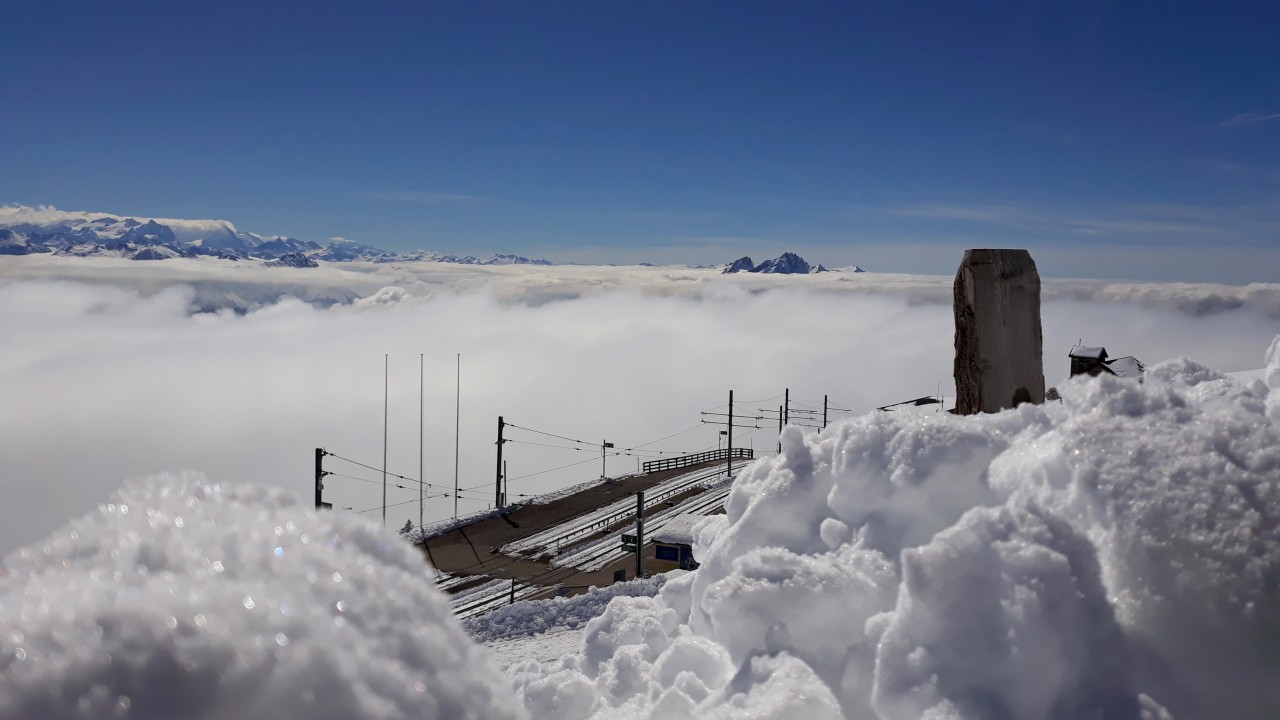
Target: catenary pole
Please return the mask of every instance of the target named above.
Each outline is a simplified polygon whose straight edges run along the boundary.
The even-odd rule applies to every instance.
[[[637,522],[636,545],[636,579],[640,578],[643,574],[642,561],[642,556],[644,540],[644,520],[643,516],[644,510],[644,491],[637,491],[637,508],[636,512]]]
[[[389,354],[384,354],[384,447],[382,469],[382,520],[385,529],[386,524],[387,456],[388,416],[389,390]]]
[[[734,390],[729,390],[729,400],[727,436],[726,470],[727,474],[727,478],[732,479],[733,437],[733,404]]]
[[[495,498],[494,505],[495,509],[503,505],[502,489],[503,469],[504,464],[503,457],[503,443],[504,445],[503,433],[505,425],[504,418],[500,415],[498,419],[497,449],[495,475]]]
[[[420,353],[420,448],[419,481],[420,496],[419,501],[420,517],[419,528],[423,526],[424,512],[424,499],[425,477],[424,473],[425,455],[424,401],[425,394],[424,385],[424,354]]]
[[[322,495],[323,487],[323,478],[325,474],[323,467],[323,458],[326,452],[321,448],[315,448],[315,507],[318,511],[323,505]]]
[[[783,408],[781,405],[778,410],[778,419],[779,423],[778,430],[778,437],[777,450],[780,455],[781,449],[781,435],[784,423],[783,418]]]
[[[454,501],[454,520],[456,520],[458,515],[459,462],[460,438],[460,352],[457,356],[456,386],[455,395],[456,402],[455,405],[455,484],[453,497]]]

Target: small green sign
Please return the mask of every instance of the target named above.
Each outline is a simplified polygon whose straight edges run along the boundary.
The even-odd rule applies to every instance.
[[[621,547],[622,550],[628,552],[635,552],[638,550],[638,546],[634,544],[623,544]]]
[[[637,538],[635,535],[627,534],[622,534],[622,542],[625,544],[634,544],[637,542]]]

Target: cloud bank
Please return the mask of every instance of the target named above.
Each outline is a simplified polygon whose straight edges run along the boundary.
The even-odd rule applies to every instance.
[[[309,495],[316,446],[379,468],[383,449],[383,354],[390,354],[389,470],[417,479],[419,460],[419,354],[425,375],[426,522],[452,516],[454,473],[456,355],[462,354],[459,475],[461,513],[483,510],[493,495],[496,419],[588,442],[643,450],[607,459],[610,475],[634,470],[657,451],[694,451],[717,446],[717,427],[700,424],[702,410],[717,410],[733,388],[744,412],[778,408],[787,387],[797,407],[820,410],[824,394],[832,406],[859,412],[938,391],[951,395],[952,327],[949,277],[838,275],[797,278],[728,278],[706,270],[637,267],[463,268],[430,263],[302,271],[187,261],[142,267],[128,261],[35,262],[0,263],[0,376],[3,489],[10,509],[0,527],[0,550],[31,541],[101,501],[124,478],[193,467],[220,481],[269,482]],[[1046,282],[1044,310],[1047,383],[1056,385],[1067,373],[1066,351],[1078,339],[1150,362],[1187,355],[1228,371],[1256,367],[1280,316],[1278,286],[1135,285],[1090,281]],[[511,430],[506,451],[512,495],[542,493],[600,476],[599,448]],[[330,459],[326,500],[381,519],[381,473]],[[388,526],[418,521],[418,486],[392,478]],[[760,429],[738,431],[735,443],[771,453],[777,428],[762,420]]]

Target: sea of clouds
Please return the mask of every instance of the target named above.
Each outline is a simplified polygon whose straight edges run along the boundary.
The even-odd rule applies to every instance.
[[[309,271],[197,259],[148,263],[102,258],[0,257],[0,395],[6,402],[0,417],[0,485],[8,509],[0,526],[0,552],[31,542],[100,502],[126,478],[194,467],[223,482],[266,483],[306,495],[312,492],[314,448],[321,447],[380,469],[383,455],[384,354],[389,355],[388,467],[394,474],[419,477],[419,354],[424,377],[425,479],[432,484],[422,515],[427,522],[452,517],[454,476],[456,357],[462,355],[458,472],[461,513],[483,510],[492,499],[497,419],[593,443],[608,439],[620,451],[645,444],[645,453],[609,457],[609,474],[632,472],[655,451],[691,451],[717,446],[717,426],[700,424],[702,410],[722,411],[732,388],[741,414],[779,407],[786,387],[797,406],[820,409],[824,394],[834,406],[860,414],[878,406],[951,389],[953,332],[949,277],[835,273],[798,277],[727,276],[703,269],[581,266],[479,268],[432,263],[380,265],[330,264]],[[1226,371],[1256,368],[1280,317],[1280,287],[1119,283],[1093,280],[1045,280],[1043,309],[1047,384],[1058,384],[1067,373],[1067,349],[1079,339],[1152,362],[1185,355]],[[567,451],[527,443],[570,443],[510,429],[505,450],[513,495],[545,492],[600,476],[598,446]],[[381,520],[381,473],[328,458],[325,500]],[[417,485],[392,478],[386,524],[394,528],[419,519]],[[762,419],[759,430],[736,430],[735,443],[763,453],[776,450],[776,424]]]

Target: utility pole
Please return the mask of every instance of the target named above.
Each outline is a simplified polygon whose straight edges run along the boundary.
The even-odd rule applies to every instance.
[[[324,502],[322,498],[322,492],[324,487],[323,478],[330,473],[323,470],[323,457],[327,454],[325,450],[321,448],[315,448],[315,509],[331,509],[333,504]]]
[[[642,560],[642,556],[644,540],[644,520],[643,516],[644,508],[644,491],[637,491],[637,520],[636,547],[636,578],[638,579],[643,576]]]
[[[733,434],[732,436],[733,422],[733,416],[734,392],[731,388],[729,392],[728,423],[727,434],[726,470],[727,479],[732,479],[732,459],[733,453],[732,446]]]
[[[789,423],[790,406],[789,399],[789,388],[784,390],[784,425]]]
[[[608,442],[604,439],[602,439],[601,451],[602,469],[601,479],[607,478],[606,465],[606,448],[614,448],[614,444]]]
[[[497,454],[495,485],[495,509],[501,507],[503,503],[502,483],[504,466],[503,455],[503,446],[504,442],[503,433],[505,425],[504,418],[500,415],[498,419]]]
[[[824,430],[827,426],[828,422],[827,414],[828,416],[828,396],[824,394],[823,411],[823,422],[822,426]]]
[[[423,526],[425,486],[426,487],[424,469],[425,447],[424,408],[424,354],[420,353],[420,449],[419,482],[420,499],[419,500],[420,516],[419,529]]]
[[[453,495],[454,503],[454,520],[456,520],[458,515],[458,497],[460,449],[460,352],[457,355],[457,365],[455,399],[455,490]]]
[[[384,354],[384,448],[382,470],[382,518],[384,529],[386,526],[387,460],[388,407],[389,397],[389,354]]]
[[[732,477],[733,436],[732,432],[733,428],[760,429],[759,421],[764,417],[760,415],[753,416],[749,415],[741,419],[753,421],[753,425],[735,425],[735,415],[733,409],[733,399],[734,393],[731,389],[729,396],[729,413],[722,413],[703,411],[701,422],[705,424],[722,425],[727,426],[727,431],[720,432],[728,436],[727,463],[726,470]],[[714,417],[719,416],[727,416],[727,421],[721,420],[707,419],[708,416]]]

